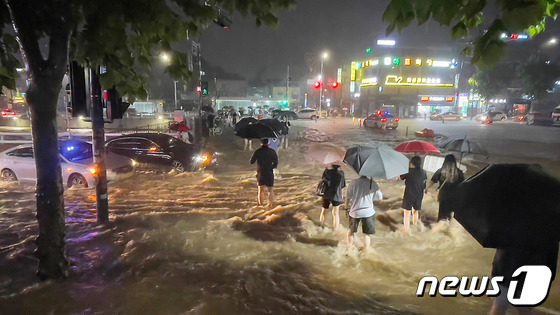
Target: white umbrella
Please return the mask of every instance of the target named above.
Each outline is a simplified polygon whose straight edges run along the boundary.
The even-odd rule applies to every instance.
[[[407,173],[409,169],[409,159],[403,154],[385,145],[382,145],[378,147],[373,147],[359,146],[348,149],[344,158],[344,162],[350,166],[360,175],[369,177],[389,179]]]

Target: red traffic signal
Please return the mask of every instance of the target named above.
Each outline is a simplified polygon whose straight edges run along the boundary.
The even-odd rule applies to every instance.
[[[197,93],[201,93],[202,91],[202,90],[201,86],[197,86],[196,89]]]
[[[314,88],[316,89],[320,88],[321,84],[319,81],[315,81],[314,84]]]
[[[333,89],[336,89],[339,85],[340,84],[336,81],[333,81],[332,84],[331,83]]]

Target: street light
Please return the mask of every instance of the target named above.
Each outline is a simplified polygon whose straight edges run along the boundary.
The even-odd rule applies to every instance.
[[[555,45],[557,43],[557,39],[555,38],[551,38],[548,42],[549,45]]]
[[[177,87],[178,82],[179,81],[174,80],[174,103],[175,109],[178,109]],[[160,57],[161,61],[167,64],[169,64],[171,61],[170,55],[164,52],[160,54]]]
[[[319,103],[319,115],[321,114],[322,104],[322,99],[323,81],[323,74],[324,60],[327,59],[328,55],[327,52],[323,52],[322,56],[321,57],[321,65],[320,84],[320,93],[319,98],[320,96]]]

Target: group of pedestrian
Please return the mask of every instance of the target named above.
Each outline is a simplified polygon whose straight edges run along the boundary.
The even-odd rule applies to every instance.
[[[288,139],[289,131],[291,124],[286,116],[283,116],[281,123],[283,127],[278,137],[268,138],[268,143],[269,147],[276,151],[277,154],[280,148],[287,149],[288,147]],[[252,150],[252,139],[244,139],[244,151],[248,150]]]
[[[464,180],[463,172],[457,167],[456,158],[450,154],[445,157],[442,167],[435,172],[428,184],[426,172],[422,168],[421,158],[417,156],[411,157],[408,173],[400,175],[397,179],[405,180],[405,188],[402,205],[404,216],[403,221],[404,231],[409,233],[411,220],[413,224],[418,224],[424,194],[436,183],[439,183],[438,189],[450,185],[456,185]],[[369,250],[371,240],[370,236],[375,233],[375,209],[372,201],[382,199],[383,195],[377,183],[371,178],[361,176],[351,182],[346,193],[346,207],[349,220],[349,228],[347,236],[348,245],[353,246],[354,236],[361,222],[362,231],[365,236],[365,251]],[[336,161],[325,168],[321,181],[323,182],[324,188],[322,192],[322,208],[320,218],[321,227],[324,227],[325,216],[328,212],[330,205],[332,205],[333,229],[337,229],[340,223],[339,208],[344,202],[342,189],[346,187],[344,173]],[[451,219],[451,213],[439,213],[438,220]]]

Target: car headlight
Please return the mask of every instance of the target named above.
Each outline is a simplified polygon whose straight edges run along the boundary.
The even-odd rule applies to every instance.
[[[95,167],[91,167],[87,170],[89,171],[91,175],[95,175],[98,171]]]
[[[134,159],[131,159],[131,165],[134,167],[138,165],[138,161],[137,163]]]

